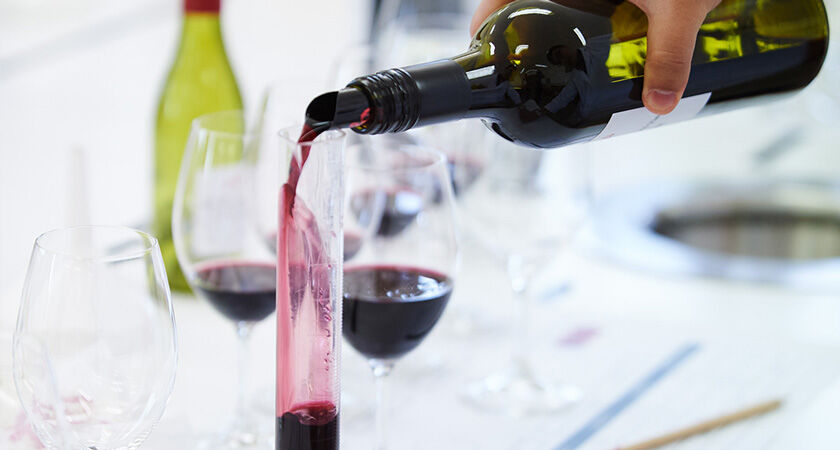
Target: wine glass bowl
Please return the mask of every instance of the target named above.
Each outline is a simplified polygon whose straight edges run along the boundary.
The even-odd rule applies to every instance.
[[[263,247],[261,239],[253,228],[256,190],[254,183],[258,135],[246,131],[245,116],[239,111],[228,111],[205,115],[194,121],[179,178],[173,214],[173,227],[176,250],[185,275],[193,288],[221,313],[238,324],[251,324],[265,318],[273,311],[274,273],[273,257]]]
[[[47,232],[36,239],[27,274],[14,339],[14,379],[21,403],[39,438],[49,448],[138,448],[162,415],[173,386],[177,359],[176,329],[166,274],[157,240],[146,233],[120,227],[78,227]]]
[[[343,331],[344,337],[356,350],[371,360],[393,361],[414,350],[431,331],[443,313],[453,289],[453,283],[449,276],[434,271],[407,266],[371,265],[348,268],[344,273],[344,284],[346,293],[344,297],[345,325]]]

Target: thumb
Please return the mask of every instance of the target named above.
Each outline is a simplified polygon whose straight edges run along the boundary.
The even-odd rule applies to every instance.
[[[513,1],[514,0],[482,0],[477,8],[470,25],[470,34],[473,35],[477,32],[480,26],[489,15],[500,8],[504,5]]]
[[[707,14],[718,4],[720,0],[637,0],[633,2],[639,5],[647,14],[649,23],[644,85],[642,98],[646,107],[655,114],[667,114],[675,108],[683,94],[689,78],[692,58],[698,32]]]

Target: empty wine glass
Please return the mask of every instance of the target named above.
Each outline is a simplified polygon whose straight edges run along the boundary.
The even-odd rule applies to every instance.
[[[177,256],[189,284],[199,296],[207,301],[220,313],[232,321],[240,343],[238,365],[239,372],[238,399],[232,426],[219,437],[204,443],[213,448],[249,448],[262,445],[257,427],[260,422],[253,417],[246,401],[248,390],[248,360],[249,338],[254,325],[271,315],[275,311],[276,262],[253,225],[255,188],[253,183],[256,160],[257,134],[246,132],[246,122],[242,111],[226,111],[201,116],[194,121],[183,160],[175,197],[173,215],[173,235]]]
[[[376,429],[376,449],[386,449],[386,417],[385,380],[398,360],[418,346],[431,331],[440,318],[452,292],[458,256],[452,189],[445,158],[441,153],[426,148],[372,139],[371,161],[347,163],[354,169],[366,171],[371,185],[358,195],[366,196],[374,189],[386,196],[387,200],[376,233],[367,249],[348,261],[344,270],[343,335],[348,343],[367,358],[375,376],[377,388]]]
[[[531,340],[528,333],[533,324],[529,315],[532,301],[532,281],[558,258],[566,249],[587,216],[590,198],[587,154],[581,147],[552,152],[541,152],[517,146],[497,138],[490,149],[490,164],[483,176],[462,201],[465,220],[471,222],[470,231],[503,261],[514,297],[514,313],[512,319],[512,361],[508,368],[470,385],[465,393],[468,402],[484,410],[494,410],[512,415],[521,415],[553,412],[575,403],[582,395],[578,388],[541,377],[530,359]]]
[[[173,387],[177,360],[176,329],[166,274],[157,240],[146,233],[125,228],[87,226],[50,231],[36,238],[25,282],[14,339],[14,378],[18,395],[28,418],[43,445],[51,449],[135,449],[141,445],[161,417]]]

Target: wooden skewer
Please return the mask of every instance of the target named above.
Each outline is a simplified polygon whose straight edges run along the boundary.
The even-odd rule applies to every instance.
[[[617,450],[648,450],[656,448],[682,440],[695,435],[705,433],[712,430],[776,410],[782,405],[782,400],[776,399],[752,406],[741,410],[696,424],[677,431],[673,432],[629,446],[621,447]]]

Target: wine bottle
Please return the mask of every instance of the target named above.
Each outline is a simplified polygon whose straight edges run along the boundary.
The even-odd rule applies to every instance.
[[[225,110],[242,109],[242,99],[224,48],[220,22],[220,0],[185,0],[183,22],[179,48],[159,102],[156,124],[154,174],[154,204],[153,233],[159,240],[171,288],[175,290],[187,291],[189,287],[178,265],[172,238],[171,219],[173,200],[180,167],[192,120],[204,114]]]
[[[478,116],[497,134],[511,141],[538,148],[550,148],[623,134],[744,106],[756,98],[797,91],[810,83],[822,67],[828,44],[828,22],[822,0],[725,0],[708,15],[698,34],[689,81],[682,101],[672,113],[660,117],[644,109],[641,99],[647,43],[647,18],[642,11],[630,2],[619,0],[516,0],[495,12],[482,24],[467,52],[446,60],[385,71],[355,79],[345,89],[320,96],[311,103],[307,113],[310,121],[330,123],[333,128],[344,127],[368,134],[403,131],[421,125]]]

